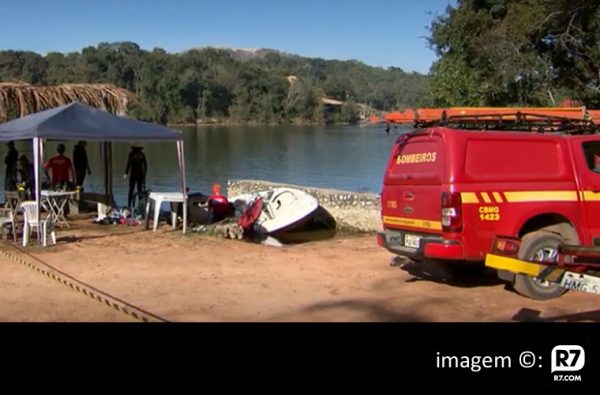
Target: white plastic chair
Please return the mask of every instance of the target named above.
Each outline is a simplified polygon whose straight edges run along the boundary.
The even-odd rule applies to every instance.
[[[11,230],[15,243],[17,242],[17,226],[14,213],[12,208],[7,207],[5,208],[0,208],[0,227],[3,238],[7,237],[8,230],[4,229],[8,226],[6,225],[11,225]]]
[[[47,236],[49,232],[53,243],[56,244],[56,235],[54,231],[53,223],[51,219],[40,219],[40,223],[38,224],[36,215],[37,209],[37,205],[35,201],[26,201],[21,203],[21,207],[23,211],[24,215],[23,247],[27,246],[29,239],[35,227],[39,241],[40,235],[43,241],[43,246],[47,247]]]
[[[6,201],[5,208],[10,208],[13,213],[13,224],[15,233],[20,230],[19,224],[16,220],[17,215],[20,208],[21,200],[21,196],[18,191],[5,191]]]

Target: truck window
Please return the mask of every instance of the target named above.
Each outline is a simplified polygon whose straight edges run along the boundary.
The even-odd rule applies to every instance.
[[[388,182],[393,182],[393,180],[397,180],[405,184],[437,183],[441,182],[443,166],[443,150],[439,138],[432,139],[427,136],[418,136],[409,140],[409,142],[395,147],[393,154],[392,159],[388,165],[388,170],[386,173],[386,178]]]
[[[585,158],[588,166],[591,170],[595,172],[600,173],[600,141],[592,141],[588,142],[584,142],[582,145],[584,153]]]

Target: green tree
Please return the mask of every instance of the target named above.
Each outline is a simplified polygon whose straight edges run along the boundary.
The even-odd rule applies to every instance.
[[[47,62],[41,55],[28,51],[15,51],[9,50],[7,51],[0,51],[0,80],[4,81],[17,80],[33,84],[41,84],[45,82],[46,76]]]
[[[404,106],[415,106],[424,96],[429,77],[416,73],[408,74],[398,68],[385,69],[369,66],[357,61],[342,61],[307,58],[271,50],[261,50],[248,53],[212,48],[196,49],[177,54],[171,54],[157,47],[150,51],[142,49],[136,43],[124,41],[111,43],[105,42],[83,48],[80,52],[62,53],[52,52],[43,57],[32,52],[14,51],[0,51],[0,81],[20,80],[35,84],[90,83],[111,83],[135,92],[139,100],[129,114],[144,120],[159,122],[191,122],[208,119],[231,120],[237,122],[290,123],[320,122],[344,122],[354,119],[358,103],[367,103],[376,108],[388,110]],[[322,105],[323,96],[349,102],[343,107]]]
[[[526,0],[520,1],[494,0],[460,0],[455,7],[448,7],[446,13],[432,21],[430,43],[439,58],[432,67],[431,91],[427,101],[434,105],[555,105],[563,95],[579,100],[590,106],[598,106],[600,93],[600,2],[577,0]]]

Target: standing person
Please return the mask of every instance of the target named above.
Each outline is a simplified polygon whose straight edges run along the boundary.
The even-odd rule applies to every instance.
[[[61,143],[57,147],[57,155],[49,159],[44,165],[46,175],[50,181],[51,185],[54,187],[59,187],[64,186],[73,181],[74,177],[74,172],[72,163],[70,159],[64,155],[65,149],[65,145]]]
[[[132,145],[128,158],[124,178],[125,180],[129,176],[128,208],[133,208],[134,198],[133,192],[134,190],[134,186],[137,185],[137,191],[139,195],[145,187],[145,180],[147,172],[147,163],[145,155],[142,151],[143,147]]]
[[[13,141],[10,141],[6,144],[9,148],[8,154],[6,156],[4,161],[6,166],[5,177],[5,191],[15,191],[17,188],[16,184],[17,176],[17,172],[18,152],[15,148]]]
[[[35,199],[35,190],[34,171],[34,167],[32,163],[28,159],[26,155],[22,155],[19,159],[18,168],[19,179],[20,183],[24,184],[24,188],[27,193],[28,190],[28,199]]]
[[[73,163],[75,171],[76,185],[82,188],[87,173],[89,175],[91,174],[91,170],[89,166],[88,158],[86,149],[87,141],[80,141],[74,146],[73,155]]]

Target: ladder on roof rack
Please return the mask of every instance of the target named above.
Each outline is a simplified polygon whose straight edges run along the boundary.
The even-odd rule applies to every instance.
[[[595,125],[600,124],[600,110],[589,110],[584,107],[453,107],[449,108],[420,108],[388,113],[381,118],[375,117],[370,118],[372,123],[414,124],[419,127],[439,126],[452,124],[467,125],[474,125],[483,130],[488,126],[495,128],[507,128],[513,130],[532,130],[537,127],[536,131],[565,131],[574,130],[581,133],[596,131]]]

